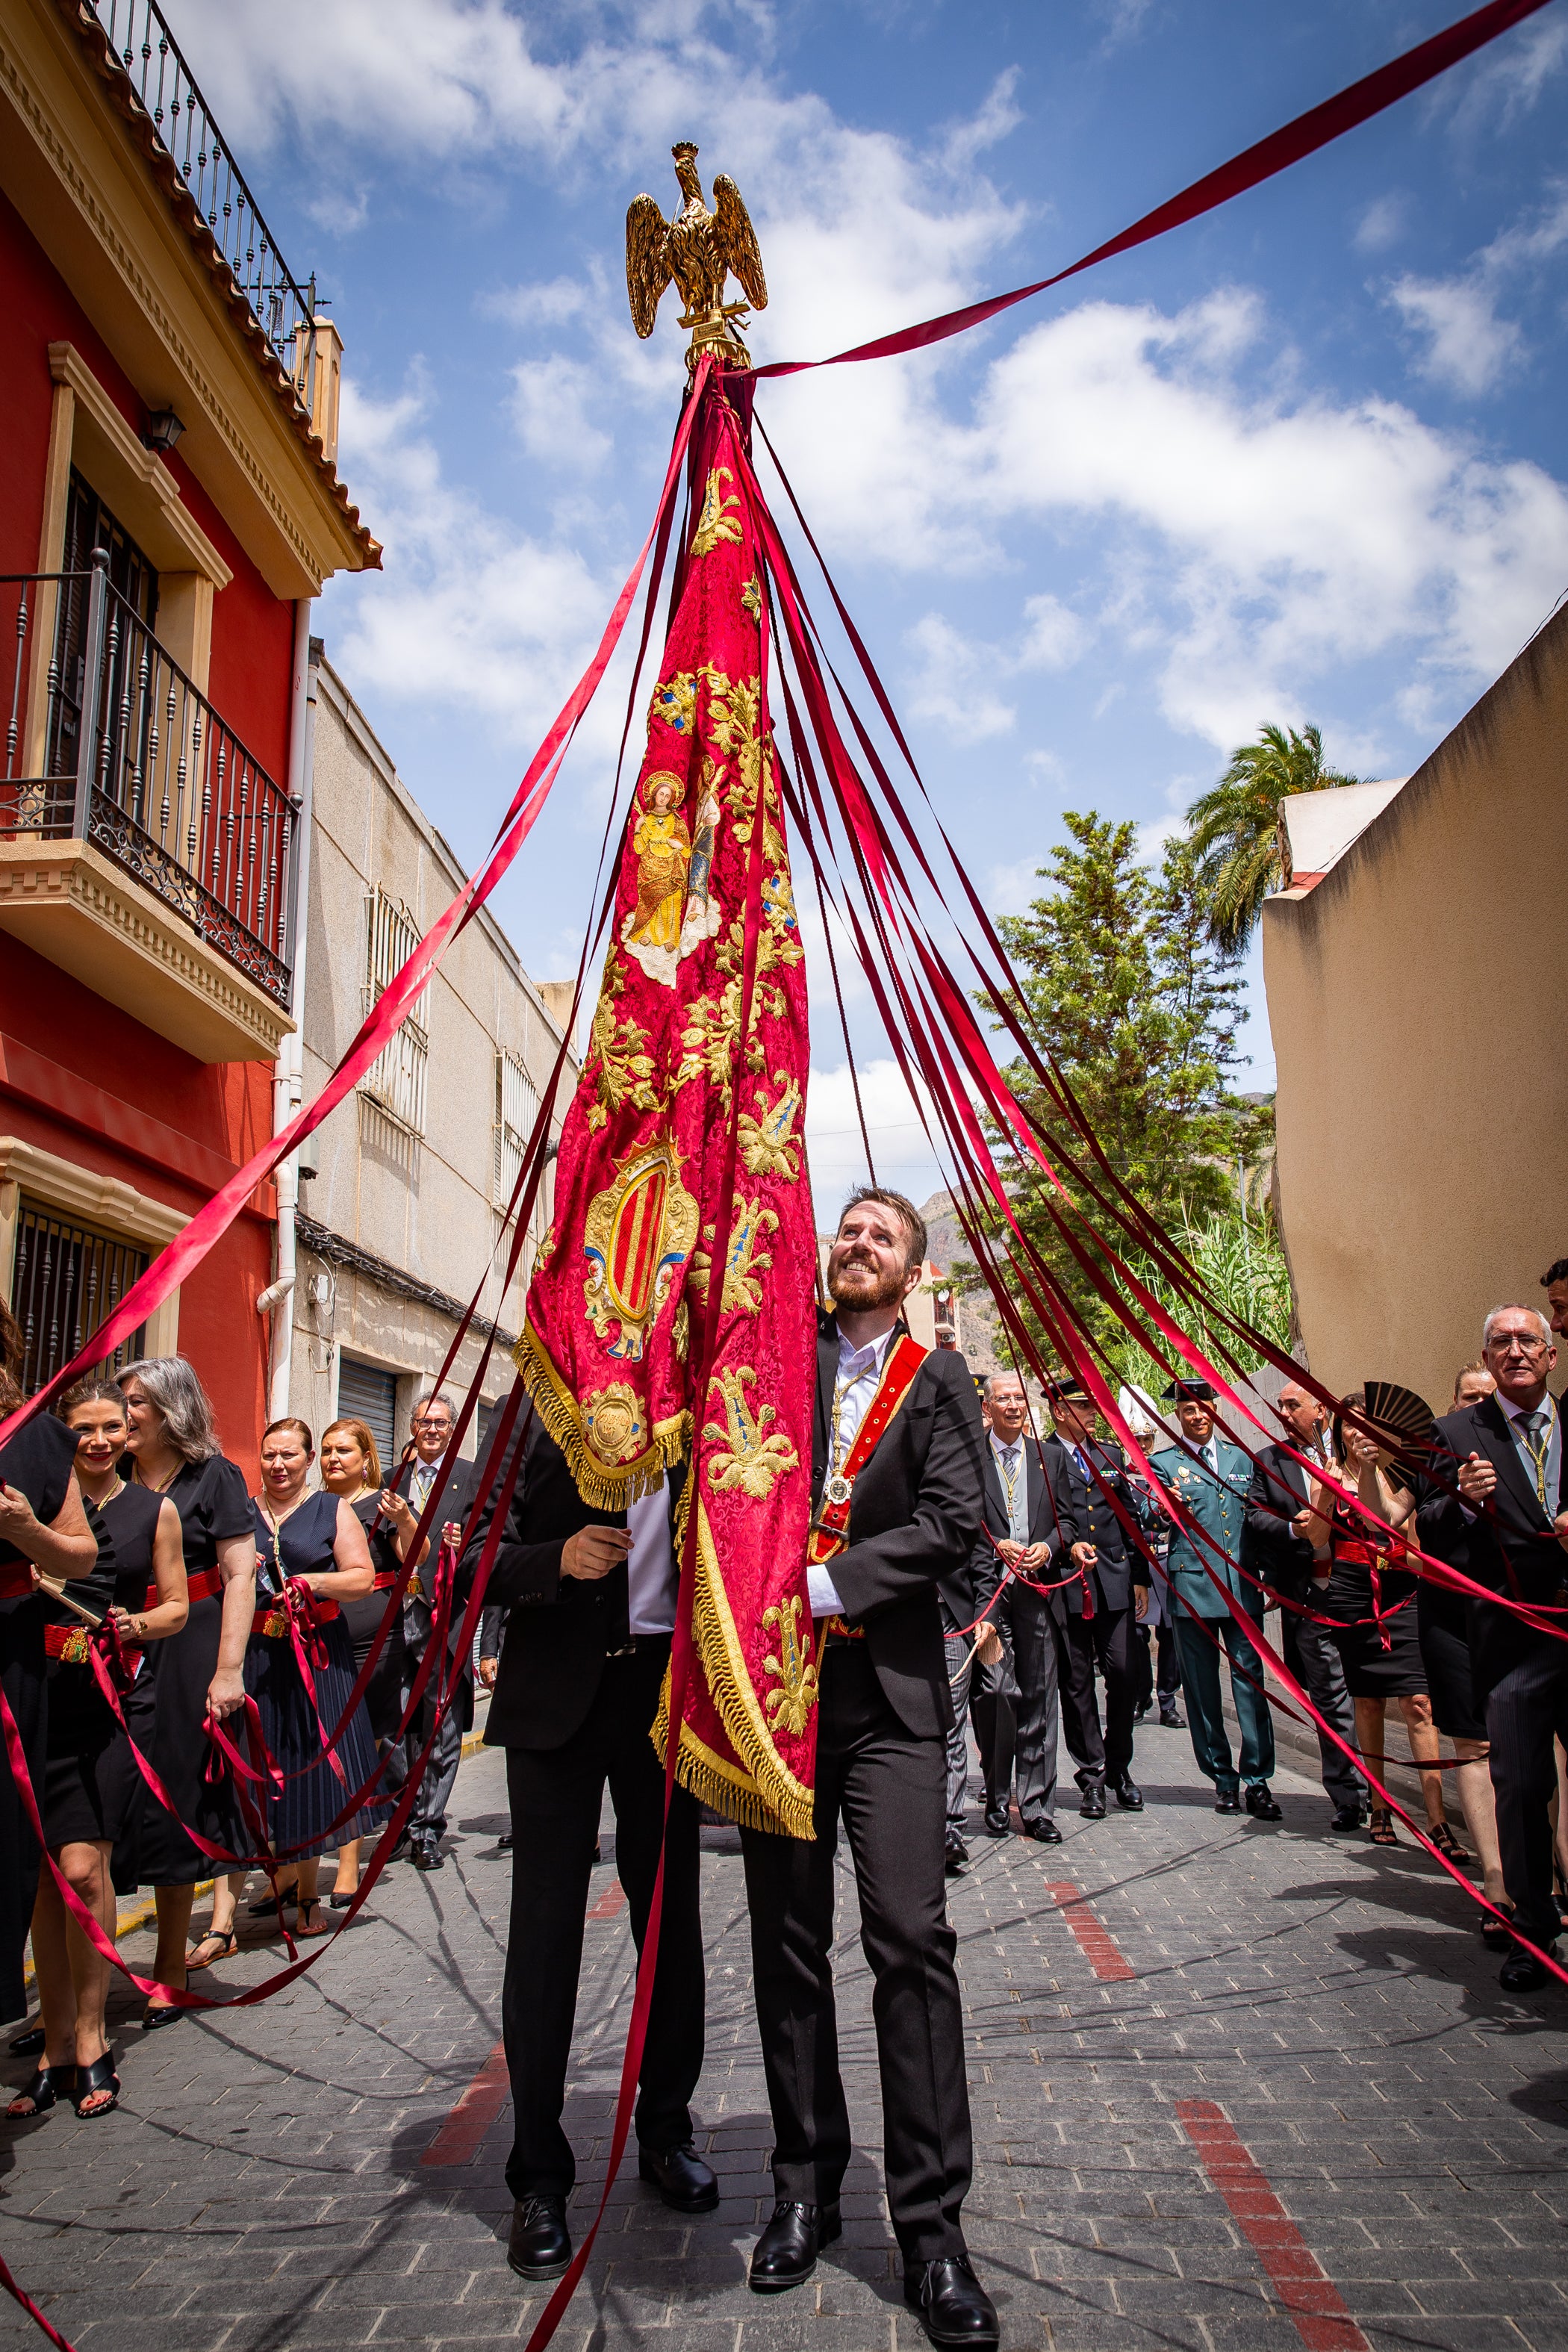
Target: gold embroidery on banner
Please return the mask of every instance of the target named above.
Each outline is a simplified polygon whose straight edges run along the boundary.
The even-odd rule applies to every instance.
[[[756,1374],[752,1368],[743,1366],[719,1371],[712,1380],[721,1397],[725,1422],[705,1423],[702,1434],[721,1448],[708,1455],[709,1482],[715,1492],[741,1492],[755,1499],[767,1499],[779,1477],[799,1467],[799,1454],[784,1433],[769,1433],[769,1424],[777,1418],[776,1408],[767,1403],[753,1410],[744,1392],[755,1385]]]
[[[677,673],[669,679],[659,683],[654,690],[649,708],[649,733],[654,718],[659,718],[676,732],[690,736],[694,726],[698,675],[694,673]]]
[[[598,1101],[588,1109],[587,1123],[591,1132],[601,1130],[624,1104],[639,1110],[657,1111],[662,1107],[655,1085],[656,1063],[645,1050],[649,1033],[630,1019],[616,1021],[616,1001],[624,990],[627,974],[613,947],[606,959],[604,982],[591,1030],[588,1059],[591,1066],[596,1056],[599,1066],[595,1075]],[[542,1252],[542,1260],[547,1262],[550,1251]]]
[[[627,1382],[616,1382],[589,1395],[584,1402],[584,1435],[590,1449],[602,1462],[613,1467],[624,1466],[647,1449],[647,1434],[642,1406],[634,1388]]]
[[[741,598],[742,606],[760,622],[761,613],[761,600],[760,583],[758,574],[754,572],[742,588]]]
[[[773,1211],[761,1207],[760,1196],[750,1201],[737,1199],[732,1211],[732,1221],[721,1302],[721,1308],[759,1313],[762,1302],[761,1274],[772,1268],[772,1256],[761,1252],[758,1245],[766,1233],[778,1229],[779,1218]],[[699,1247],[692,1254],[687,1279],[688,1289],[701,1303],[706,1304],[711,1263],[711,1250]],[[703,1227],[703,1238],[711,1244],[716,1229],[711,1222]]]
[[[668,1140],[637,1151],[616,1171],[613,1183],[590,1200],[584,1223],[584,1250],[591,1264],[584,1286],[585,1312],[610,1355],[633,1361],[642,1359],[647,1331],[669,1294],[675,1273],[685,1262],[699,1234],[699,1204],[680,1182],[679,1159]]]
[[[720,488],[721,482],[734,483],[732,471],[724,466],[710,469],[700,514],[689,545],[692,557],[704,558],[723,542],[741,542],[743,535],[739,515],[741,501],[738,493],[724,494]]]
[[[799,1177],[801,1140],[792,1132],[802,1106],[800,1085],[784,1070],[774,1071],[774,1082],[784,1089],[778,1100],[769,1109],[764,1091],[759,1090],[753,1099],[763,1108],[761,1119],[742,1112],[737,1123],[739,1150],[749,1173],[754,1176],[774,1175],[792,1181]]]
[[[763,1610],[761,1620],[763,1629],[776,1628],[780,1655],[767,1654],[763,1661],[763,1671],[778,1678],[782,1687],[766,1695],[763,1707],[774,1734],[784,1730],[797,1738],[805,1729],[809,1714],[817,1698],[818,1672],[811,1658],[811,1636],[802,1636],[799,1622],[801,1605],[799,1595],[791,1595],[785,1603]]]

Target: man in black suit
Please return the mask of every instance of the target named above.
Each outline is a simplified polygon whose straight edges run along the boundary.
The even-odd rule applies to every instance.
[[[983,1427],[973,1380],[955,1351],[919,1352],[901,1321],[901,1304],[920,1280],[927,1237],[919,1212],[899,1194],[867,1187],[850,1197],[828,1257],[826,1284],[837,1311],[821,1319],[811,1481],[818,1534],[808,1582],[819,1673],[814,1841],[742,1829],[756,2002],[775,2139],[773,2164],[778,2203],[751,2257],[750,2284],[763,2294],[795,2286],[812,2274],[819,2248],[840,2234],[839,2195],[853,2141],[839,2068],[831,1962],[837,1839],[842,1815],[860,1889],[861,1941],[873,1974],[889,2208],[904,2262],[904,2297],[936,2345],[995,2346],[997,2317],[970,2267],[960,2215],[972,2174],[972,2142],[954,1936],[945,1916],[945,1745],[952,1717],[937,1595],[938,1580],[967,1566],[981,1522]]]
[[[1089,1557],[1075,1508],[1072,1484],[1062,1448],[1045,1446],[1027,1431],[1029,1407],[1022,1381],[1016,1372],[998,1372],[987,1381],[988,1438],[984,1457],[984,1522],[972,1562],[977,1609],[986,1606],[1010,1568],[1016,1572],[1001,1603],[1010,1611],[1016,1717],[1014,1750],[1023,1834],[1051,1844],[1062,1843],[1054,1820],[1058,1769],[1059,1593],[1047,1590],[1070,1573],[1075,1557],[1085,1566]],[[994,1817],[988,1776],[986,1828],[1004,1835],[1009,1827],[1007,1781],[1002,1780]]]
[[[671,1525],[677,1482],[616,1513],[584,1504],[562,1451],[532,1416],[522,1432],[523,1459],[485,1597],[508,1613],[484,1744],[504,1748],[514,1846],[511,1906],[502,2000],[504,2037],[515,2119],[506,2179],[515,2202],[508,2261],[525,2279],[558,2278],[572,2257],[564,2209],[576,2179],[573,2150],[561,2126],[590,1879],[606,1780],[616,1817],[616,1866],[640,1953],[663,1832],[665,1777],[649,1737],[670,1652],[678,1582]],[[677,1786],[669,1811],[660,1939],[636,2117],[640,2172],[676,2211],[704,2212],[718,2203],[718,2181],[692,2147],[689,2101],[700,2072],[704,2046],[705,1969],[700,1911],[698,1804]],[[463,1565],[470,1581],[504,1481],[504,1467],[481,1508]]]
[[[1557,1360],[1550,1328],[1537,1310],[1515,1305],[1492,1309],[1483,1327],[1483,1359],[1496,1383],[1496,1394],[1443,1418],[1416,1518],[1422,1547],[1493,1591],[1529,1604],[1558,1608],[1563,1603],[1568,1538],[1568,1454],[1557,1406],[1546,1384]],[[1484,1709],[1503,1877],[1518,1930],[1542,1949],[1553,1950],[1561,1923],[1554,1905],[1550,1801],[1557,1786],[1553,1737],[1568,1741],[1568,1643],[1535,1630],[1493,1602],[1471,1600],[1468,1613],[1473,1682]],[[1548,1971],[1521,1945],[1503,1962],[1500,1981],[1510,1991],[1536,1990]]]
[[[1144,1801],[1131,1776],[1137,1681],[1132,1653],[1133,1624],[1147,1610],[1150,1572],[1137,1542],[1138,1532],[1153,1524],[1154,1508],[1142,1484],[1131,1479],[1121,1447],[1095,1436],[1099,1415],[1081,1381],[1064,1375],[1048,1388],[1055,1433],[1041,1448],[1054,1488],[1069,1496],[1079,1575],[1049,1597],[1058,1634],[1062,1713],[1068,1745],[1075,1761],[1084,1818],[1103,1820],[1108,1783],[1122,1810],[1142,1811]],[[1101,1727],[1095,1679],[1097,1665],[1106,1683],[1106,1715]]]
[[[447,1465],[437,1523],[431,1527],[427,1559],[409,1584],[404,1605],[405,1670],[403,1696],[405,1709],[431,1637],[433,1576],[445,1527],[464,1524],[476,1490],[477,1462],[449,1458],[457,1421],[451,1400],[434,1391],[417,1398],[410,1419],[414,1458],[399,1466],[392,1488],[405,1497],[418,1520],[444,1464]],[[411,1861],[422,1871],[444,1868],[440,1847],[461,1755],[462,1740],[475,1719],[472,1657],[463,1657],[454,1700],[443,1719],[409,1817],[405,1837]],[[388,1787],[398,1790],[429,1739],[437,1700],[437,1667],[427,1683],[420,1708],[405,1738],[404,1753],[388,1770]],[[459,1644],[459,1613],[455,1609],[447,1637],[447,1658],[456,1657]]]
[[[1289,1444],[1268,1445],[1258,1450],[1246,1501],[1241,1549],[1241,1567],[1315,1617],[1305,1617],[1281,1606],[1281,1646],[1285,1661],[1323,1717],[1353,1749],[1356,1740],[1354,1713],[1338,1649],[1328,1628],[1318,1622],[1328,1574],[1314,1585],[1313,1543],[1308,1533],[1308,1475],[1294,1454],[1327,1464],[1330,1451],[1328,1412],[1301,1383],[1291,1379],[1281,1391],[1275,1407],[1289,1435]],[[1363,1819],[1364,1782],[1349,1759],[1321,1729],[1318,1732],[1322,1785],[1335,1809],[1331,1827],[1338,1832],[1357,1832]]]

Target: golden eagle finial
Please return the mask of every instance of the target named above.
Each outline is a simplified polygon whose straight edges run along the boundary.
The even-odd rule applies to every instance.
[[[633,324],[641,338],[651,336],[661,293],[673,279],[686,306],[679,323],[692,331],[687,356],[689,370],[705,350],[728,367],[750,368],[751,357],[731,320],[745,321],[750,309],[766,308],[767,289],[755,232],[737,185],[727,174],[715,177],[713,209],[705,205],[696,163],[698,147],[683,141],[671,149],[684,204],[668,223],[652,194],[638,194],[628,209],[626,226],[626,278]],[[732,274],[745,292],[745,302],[724,302],[726,278]]]

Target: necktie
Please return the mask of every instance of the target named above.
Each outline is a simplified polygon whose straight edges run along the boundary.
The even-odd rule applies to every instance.
[[[1542,1435],[1543,1428],[1549,1433],[1550,1425],[1547,1413],[1540,1409],[1518,1415],[1517,1425],[1521,1432],[1534,1469],[1536,1491],[1542,1508],[1549,1511],[1546,1488],[1546,1475],[1550,1437]]]

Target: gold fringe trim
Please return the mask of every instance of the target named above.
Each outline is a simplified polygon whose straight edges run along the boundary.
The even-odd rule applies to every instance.
[[[687,1458],[691,1439],[691,1416],[686,1412],[654,1428],[648,1447],[629,1465],[607,1465],[587,1444],[579,1403],[561,1377],[542,1339],[527,1321],[512,1353],[512,1361],[546,1430],[563,1453],[583,1501],[593,1508],[617,1510],[662,1487],[668,1470]]]

